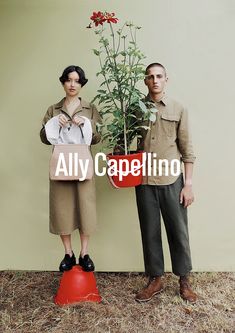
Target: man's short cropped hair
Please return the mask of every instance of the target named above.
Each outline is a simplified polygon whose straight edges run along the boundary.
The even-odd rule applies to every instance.
[[[145,75],[149,75],[148,74],[149,69],[153,67],[158,67],[156,66],[163,68],[165,75],[166,77],[166,69],[165,68],[162,64],[155,62],[156,63],[152,63],[147,66],[145,71]]]

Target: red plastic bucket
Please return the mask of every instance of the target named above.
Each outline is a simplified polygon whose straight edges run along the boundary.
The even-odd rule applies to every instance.
[[[117,169],[117,175],[108,176],[112,185],[116,188],[129,187],[134,187],[140,185],[142,182],[143,155],[143,152],[137,152],[139,153],[135,153],[127,155],[116,155],[108,154],[106,159],[110,162],[109,163],[113,160],[114,161],[116,161]],[[110,168],[109,164],[108,170]],[[113,162],[112,165],[114,164]]]
[[[89,301],[96,302],[101,302],[101,297],[96,286],[96,282],[95,277],[93,272],[84,272],[79,265],[75,265],[72,269],[63,273],[57,293],[54,299],[55,304],[63,306],[61,305],[75,304],[79,302]]]

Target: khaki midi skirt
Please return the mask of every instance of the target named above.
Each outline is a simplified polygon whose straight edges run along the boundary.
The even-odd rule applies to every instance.
[[[81,181],[56,181],[50,180],[50,197],[49,195],[50,224],[49,229],[51,233],[61,235],[70,235],[75,229],[79,229],[83,234],[88,236],[95,231],[97,222],[96,211],[96,203],[95,182],[94,177],[90,180]]]

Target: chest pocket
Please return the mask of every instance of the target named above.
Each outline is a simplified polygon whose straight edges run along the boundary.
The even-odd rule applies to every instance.
[[[177,129],[180,119],[180,115],[174,114],[162,114],[161,117],[161,122],[163,131],[168,137],[172,137],[175,136],[176,138]]]

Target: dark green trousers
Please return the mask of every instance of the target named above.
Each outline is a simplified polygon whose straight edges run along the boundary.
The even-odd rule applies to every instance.
[[[160,212],[162,214],[167,236],[170,251],[173,273],[179,276],[185,276],[192,268],[188,231],[187,210],[180,202],[180,193],[183,186],[183,175],[180,175],[174,184],[166,185],[140,185],[136,187],[136,197],[140,224],[142,239],[144,257],[145,269],[147,275],[152,276],[160,276],[164,274],[164,261],[162,245]]]

